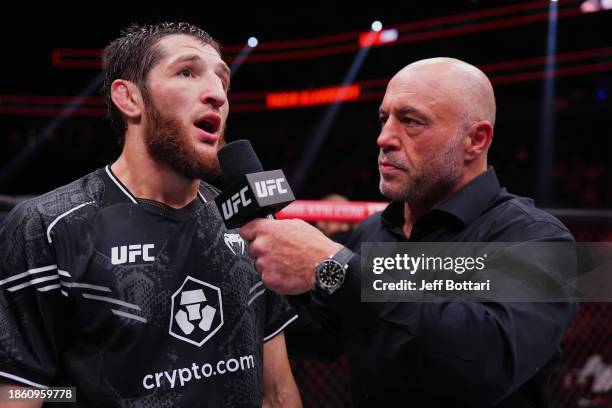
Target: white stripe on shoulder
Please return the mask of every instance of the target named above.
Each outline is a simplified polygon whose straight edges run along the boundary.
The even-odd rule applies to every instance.
[[[279,333],[287,326],[296,319],[298,318],[298,315],[296,314],[278,329],[269,335],[264,337],[263,340],[265,342],[276,336]]]
[[[57,269],[57,265],[49,265],[47,266],[46,266],[30,269],[22,273],[0,280],[0,286],[4,284],[12,281],[17,280],[26,276],[40,273]]]
[[[110,164],[105,167],[106,172],[111,179],[124,194],[135,204],[137,204],[137,202],[133,195],[127,190],[124,187],[115,177],[111,172],[110,169]]]
[[[207,203],[207,201],[200,191],[198,189],[198,193],[201,199],[204,203]]]
[[[47,238],[49,243],[52,243],[51,235],[50,234],[52,229],[57,223],[60,220],[64,217],[81,208],[87,205],[94,204],[96,203],[94,201],[90,201],[79,205],[78,206],[67,211],[57,217],[49,226],[47,230]]]
[[[6,378],[17,381],[17,382],[28,385],[38,388],[42,388],[46,389],[50,387],[45,385],[39,384],[34,382],[18,376],[2,371],[0,371],[0,376]]]

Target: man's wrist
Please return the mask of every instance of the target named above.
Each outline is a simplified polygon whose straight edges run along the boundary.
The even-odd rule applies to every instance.
[[[314,269],[315,280],[314,291],[324,296],[329,296],[341,287],[344,282],[348,267],[348,264],[353,255],[352,251],[341,245],[337,244],[335,252],[324,259],[317,264]]]
[[[346,247],[336,242],[330,240],[329,245],[327,245],[319,251],[319,255],[315,263],[315,266],[326,259],[332,258],[334,256],[341,250]]]

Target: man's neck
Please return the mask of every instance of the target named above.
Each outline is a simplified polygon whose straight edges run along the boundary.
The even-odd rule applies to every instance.
[[[478,163],[467,169],[458,183],[452,188],[440,197],[426,202],[411,203],[407,202],[404,203],[404,221],[403,230],[406,237],[410,237],[413,227],[417,220],[424,215],[430,212],[443,201],[454,194],[474,179],[479,175],[486,171],[487,167],[486,160],[482,163]]]
[[[196,198],[200,182],[186,178],[167,166],[152,159],[144,147],[137,149],[132,146],[126,146],[117,161],[112,164],[111,168],[116,177],[126,186],[135,197],[153,200],[160,202],[174,208],[182,208]]]

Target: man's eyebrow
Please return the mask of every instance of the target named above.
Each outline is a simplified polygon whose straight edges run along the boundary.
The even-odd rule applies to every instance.
[[[402,107],[397,110],[397,115],[413,115],[423,120],[427,120],[428,119],[427,115],[420,110],[415,108],[411,106],[406,106]]]
[[[168,66],[173,66],[181,63],[195,61],[203,61],[202,57],[196,54],[186,54],[188,55],[183,55],[170,62]],[[231,76],[231,71],[225,62],[219,62],[218,66],[228,77],[228,81]]]
[[[420,112],[418,110],[411,106],[405,106],[397,110],[397,113],[400,114],[420,114]]]
[[[422,112],[415,108],[411,106],[405,106],[401,108],[397,110],[396,109],[397,114],[402,115],[413,114],[421,116],[425,116]],[[382,105],[380,105],[378,111],[379,115],[382,114],[387,114],[387,110],[382,107]]]

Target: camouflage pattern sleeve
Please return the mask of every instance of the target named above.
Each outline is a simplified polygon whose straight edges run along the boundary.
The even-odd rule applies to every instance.
[[[63,302],[58,271],[53,250],[47,239],[45,226],[35,200],[20,203],[11,213],[0,230],[0,381],[36,387],[50,386],[56,372],[59,353]]]

